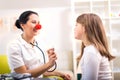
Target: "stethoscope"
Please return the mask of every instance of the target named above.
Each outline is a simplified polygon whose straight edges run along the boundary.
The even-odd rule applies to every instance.
[[[41,52],[43,56],[44,61],[44,65],[46,63],[45,56],[44,52],[43,51],[38,45],[37,41],[35,41],[35,44],[31,43],[29,43],[33,46],[36,46]],[[53,72],[57,67],[57,63],[55,62],[54,66],[55,66],[53,70],[48,70],[48,72]]]

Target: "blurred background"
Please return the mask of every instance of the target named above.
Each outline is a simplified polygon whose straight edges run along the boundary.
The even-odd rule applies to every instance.
[[[0,2],[0,55],[6,54],[6,48],[8,43],[21,33],[21,30],[18,30],[14,25],[14,24],[16,20],[23,11],[30,10],[36,11],[39,14],[40,18],[40,22],[42,26],[42,28],[39,35],[37,37],[39,41],[40,44],[43,44],[46,49],[49,47],[54,47],[57,53],[58,59],[57,61],[58,65],[57,69],[63,71],[65,71],[73,75],[74,73],[76,77],[76,66],[77,68],[76,62],[76,58],[78,55],[80,51],[80,41],[76,40],[74,40],[73,31],[75,24],[75,20],[77,16],[81,14],[86,12],[90,12],[98,14],[101,18],[104,24],[106,33],[107,35],[111,53],[116,56],[116,59],[112,62],[111,63],[111,67],[113,71],[113,74],[114,80],[120,80],[120,65],[119,61],[120,57],[120,44],[119,46],[120,38],[120,0],[2,0]],[[0,66],[1,66],[1,62],[0,61]],[[0,72],[1,70],[1,68],[0,67]]]

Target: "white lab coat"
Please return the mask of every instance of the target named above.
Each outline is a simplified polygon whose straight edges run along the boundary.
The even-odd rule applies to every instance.
[[[35,47],[30,46],[32,45],[28,43],[23,39],[22,40],[21,34],[18,38],[9,43],[8,47],[7,48],[8,60],[11,71],[12,72],[14,72],[14,69],[24,65],[26,66],[28,70],[35,68],[43,64],[44,64],[43,56],[41,52],[38,48],[34,46]]]

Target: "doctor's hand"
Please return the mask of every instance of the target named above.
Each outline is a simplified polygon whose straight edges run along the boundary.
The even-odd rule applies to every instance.
[[[52,49],[47,50],[49,61],[49,63],[51,64],[51,68],[55,63],[55,62],[57,59],[57,57],[54,51],[54,48],[50,48]]]

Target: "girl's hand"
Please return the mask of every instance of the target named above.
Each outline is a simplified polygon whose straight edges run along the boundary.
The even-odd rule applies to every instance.
[[[70,75],[69,74],[65,74],[62,76],[64,80],[72,80]]]

